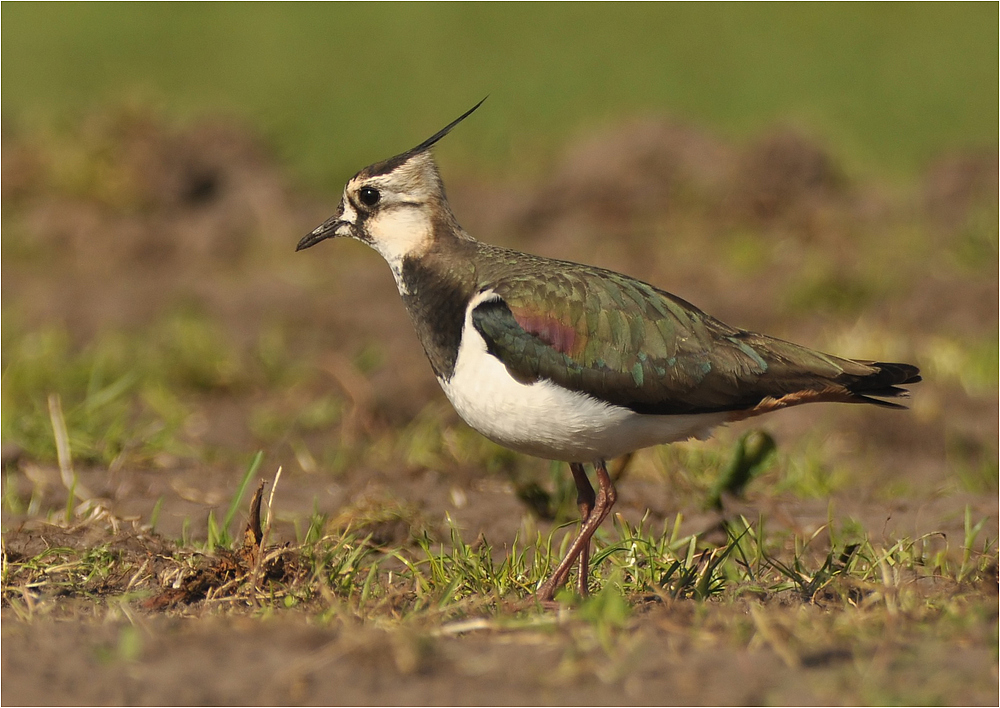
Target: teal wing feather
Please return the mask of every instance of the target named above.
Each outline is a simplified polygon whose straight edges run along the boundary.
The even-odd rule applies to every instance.
[[[913,378],[916,369],[874,385],[880,370],[878,364],[841,359],[777,339],[730,327],[681,299],[645,283],[612,272],[559,262],[548,262],[544,278],[534,273],[507,273],[488,285],[497,298],[481,303],[472,314],[473,325],[485,340],[489,352],[501,360],[513,376],[526,382],[545,378],[569,389],[644,413],[674,414],[746,409],[769,397],[838,388],[850,395],[858,381],[870,381],[873,385],[859,388],[889,397],[903,392],[890,386]]]

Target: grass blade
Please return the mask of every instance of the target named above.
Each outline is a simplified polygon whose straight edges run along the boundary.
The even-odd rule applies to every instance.
[[[243,497],[251,479],[255,474],[261,465],[263,458],[263,451],[258,451],[254,456],[248,468],[241,481],[236,494],[232,500],[223,521],[222,528],[223,533],[228,534],[228,530],[240,507]]]

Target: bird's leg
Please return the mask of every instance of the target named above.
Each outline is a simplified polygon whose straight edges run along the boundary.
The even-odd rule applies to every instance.
[[[579,463],[570,463],[571,468],[578,491],[577,501],[581,516],[581,529],[586,523],[594,508],[596,497],[594,490],[590,483],[583,465]],[[584,598],[588,593],[588,576],[591,544],[589,540],[580,551],[579,560],[578,592]]]
[[[564,583],[573,564],[580,556],[584,548],[589,549],[591,537],[609,513],[617,498],[616,491],[603,460],[598,460],[594,463],[598,484],[598,488],[593,508],[581,525],[580,532],[571,545],[566,555],[551,576],[539,588],[536,593],[536,600],[547,604],[553,600],[556,589]],[[573,476],[576,477],[576,469]]]

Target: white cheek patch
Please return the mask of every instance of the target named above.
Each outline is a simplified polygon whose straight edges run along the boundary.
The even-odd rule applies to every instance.
[[[406,295],[406,289],[401,277],[402,263],[407,256],[418,257],[425,252],[432,240],[432,231],[429,219],[424,210],[412,208],[392,208],[380,212],[366,222],[365,227],[371,240],[370,245],[383,256],[392,270],[400,292]]]
[[[354,209],[347,197],[346,192],[343,201],[344,207],[342,216],[342,220],[353,224],[357,224],[358,218],[357,212]]]

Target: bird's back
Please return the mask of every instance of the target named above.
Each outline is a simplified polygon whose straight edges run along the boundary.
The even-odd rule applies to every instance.
[[[680,298],[634,278],[600,268],[534,256],[476,242],[474,261],[476,290],[493,292],[497,298],[479,304],[471,318],[490,351],[520,380],[544,379],[643,414],[682,414],[748,410],[766,401],[797,395],[802,403],[808,400],[836,400],[880,403],[865,396],[895,397],[906,392],[894,386],[919,381],[919,371],[911,365],[858,361],[832,356],[779,339],[731,327]]]

